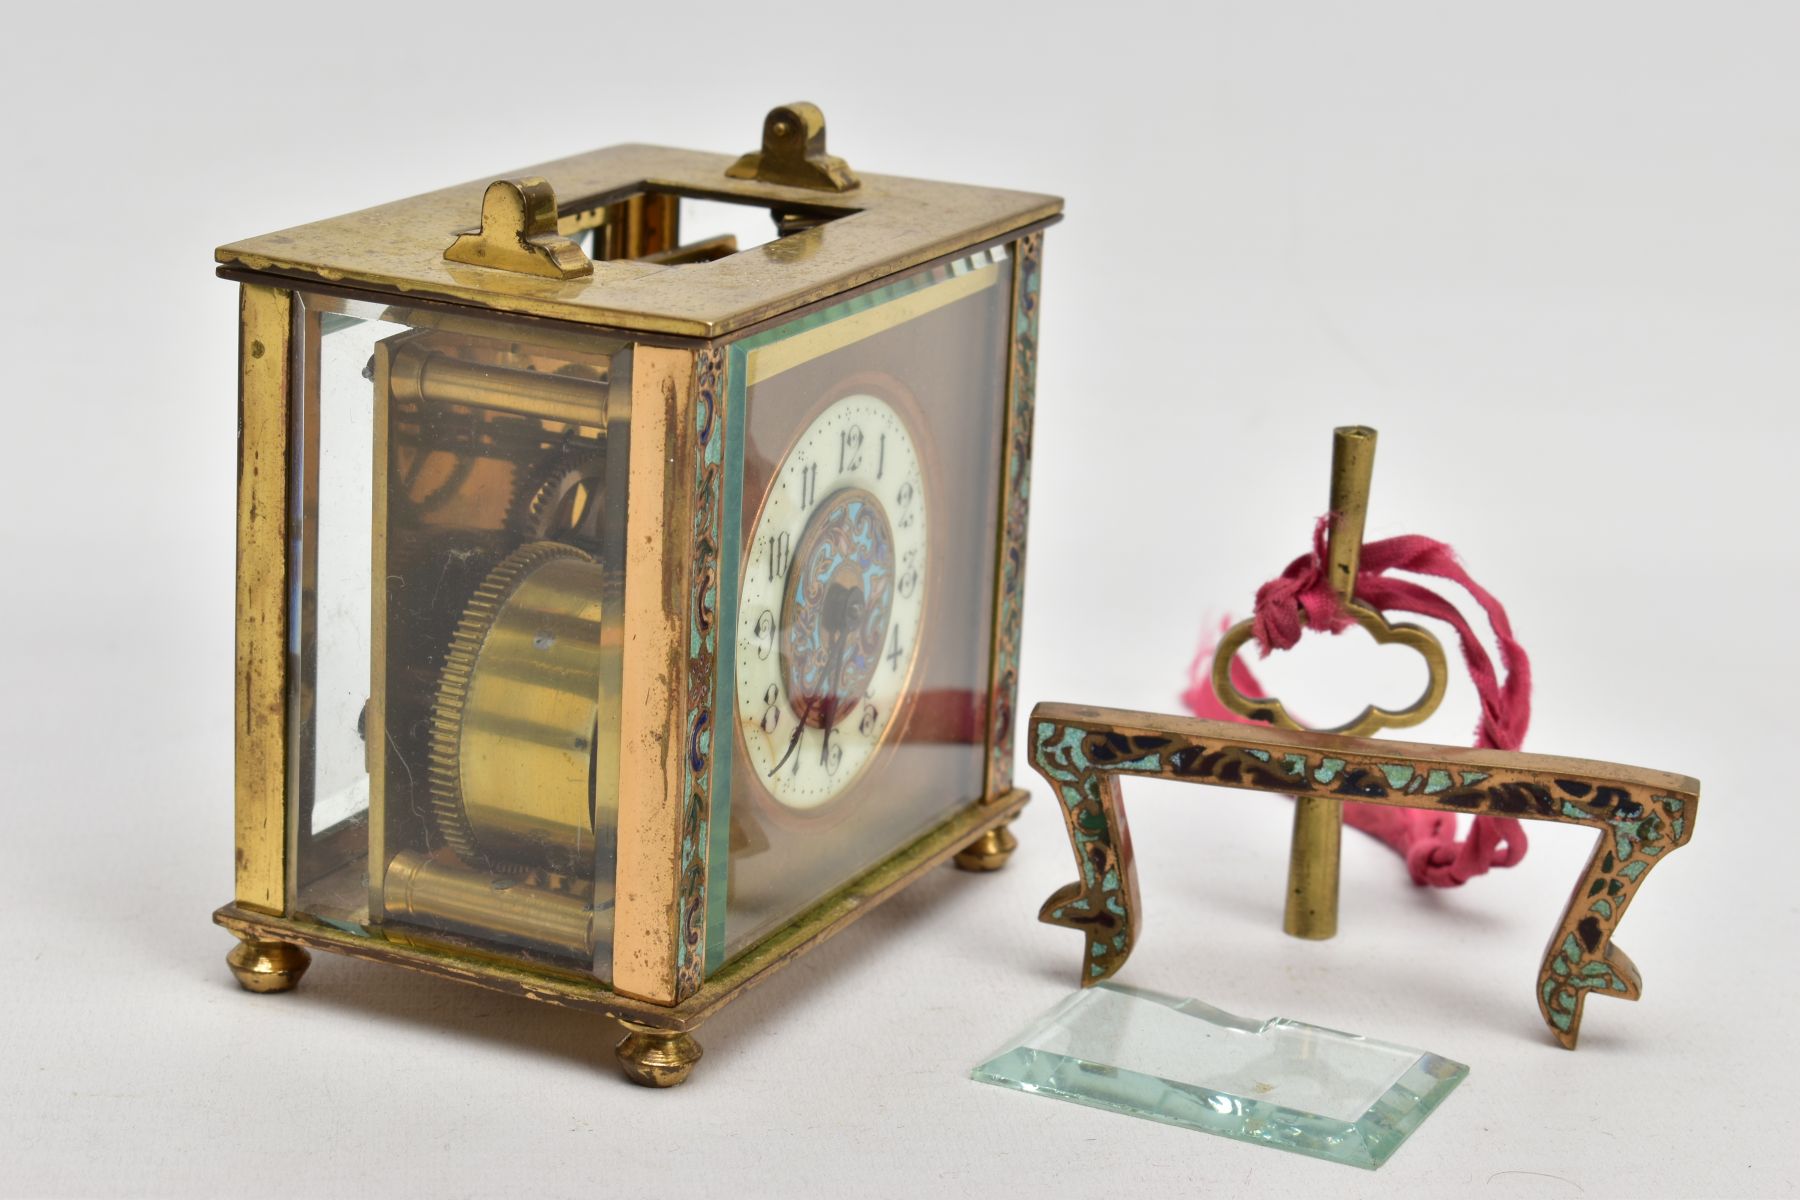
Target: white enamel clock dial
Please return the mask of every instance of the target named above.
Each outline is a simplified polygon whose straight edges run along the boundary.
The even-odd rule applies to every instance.
[[[903,697],[919,644],[927,577],[927,498],[918,450],[906,423],[886,400],[859,392],[834,401],[799,435],[774,476],[745,556],[737,635],[736,696],[738,722],[750,762],[765,792],[790,810],[816,810],[844,793],[886,738]]]

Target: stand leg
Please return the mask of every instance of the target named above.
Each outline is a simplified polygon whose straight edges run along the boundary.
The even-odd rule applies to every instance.
[[[996,871],[1004,866],[1017,846],[1017,840],[1005,824],[983,834],[954,856],[955,867],[967,871]]]
[[[626,1075],[634,1082],[644,1086],[662,1088],[673,1087],[685,1081],[703,1054],[699,1043],[688,1033],[657,1029],[621,1019],[625,1035],[616,1046],[615,1053]]]
[[[241,987],[254,993],[271,993],[289,991],[297,985],[310,963],[310,954],[300,945],[277,941],[265,941],[245,938],[229,952],[226,961]]]

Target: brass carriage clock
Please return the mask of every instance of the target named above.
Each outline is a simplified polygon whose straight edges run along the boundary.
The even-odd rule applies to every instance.
[[[797,103],[767,115],[761,150],[739,158],[643,146],[618,146],[231,245],[219,250],[220,274],[242,285],[236,731],[236,899],[215,918],[241,940],[228,961],[249,991],[294,987],[313,948],[370,958],[619,1019],[619,1060],[638,1083],[678,1084],[701,1054],[690,1031],[724,1003],[938,863],[994,870],[1015,845],[1005,826],[1027,799],[1011,780],[1041,233],[1061,212],[1056,197],[857,174],[827,153],[820,111]],[[749,247],[682,228],[696,200],[762,209],[769,241]]]

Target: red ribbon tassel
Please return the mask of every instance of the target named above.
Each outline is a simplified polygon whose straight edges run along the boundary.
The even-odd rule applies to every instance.
[[[1468,575],[1448,545],[1423,536],[1409,535],[1364,544],[1354,592],[1357,601],[1383,614],[1408,613],[1444,621],[1457,632],[1464,661],[1482,704],[1475,739],[1476,747],[1512,750],[1521,747],[1530,719],[1530,664],[1500,603]],[[1476,816],[1466,839],[1456,841],[1456,814],[1346,802],[1343,819],[1352,827],[1373,835],[1401,854],[1416,885],[1455,887],[1493,867],[1512,867],[1524,857],[1528,841],[1517,818]],[[1312,549],[1257,591],[1252,628],[1262,656],[1295,645],[1305,628],[1335,634],[1352,625],[1328,579],[1325,566],[1330,514],[1315,524]],[[1463,614],[1449,600],[1416,582],[1388,577],[1389,570],[1442,578],[1463,587],[1480,605],[1494,633],[1505,672],[1504,682]],[[1184,703],[1197,717],[1244,722],[1243,718],[1225,708],[1212,691],[1209,674],[1214,645],[1207,644],[1194,662]],[[1230,666],[1232,681],[1243,696],[1266,694],[1240,655]]]

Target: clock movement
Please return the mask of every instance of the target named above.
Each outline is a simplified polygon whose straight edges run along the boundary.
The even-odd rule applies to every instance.
[[[721,1005],[937,864],[994,870],[1012,851],[1014,721],[1042,232],[1061,212],[1055,197],[856,173],[826,151],[823,115],[799,103],[769,113],[760,150],[738,158],[644,146],[614,147],[222,247],[219,274],[241,285],[236,741],[236,896],[215,918],[240,939],[229,964],[252,992],[293,988],[316,949],[381,961],[615,1018],[620,1062],[638,1083],[681,1082],[701,1053],[691,1031]],[[754,216],[763,238],[695,227],[721,210]]]

